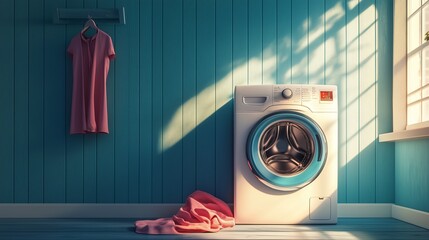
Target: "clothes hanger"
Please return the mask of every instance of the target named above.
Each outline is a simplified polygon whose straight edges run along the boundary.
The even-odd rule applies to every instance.
[[[99,29],[97,26],[95,22],[91,17],[92,16],[88,16],[88,20],[85,24],[81,32],[82,34],[86,32],[89,28],[93,28],[97,33]]]

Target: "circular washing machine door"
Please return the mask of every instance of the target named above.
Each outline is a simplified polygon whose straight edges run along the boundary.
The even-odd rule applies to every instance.
[[[326,139],[320,127],[310,118],[298,112],[287,111],[273,114],[268,116],[260,121],[252,130],[248,138],[247,145],[247,153],[249,164],[253,172],[263,183],[272,188],[285,191],[293,191],[303,187],[312,182],[320,173],[326,161],[327,151],[327,146]]]

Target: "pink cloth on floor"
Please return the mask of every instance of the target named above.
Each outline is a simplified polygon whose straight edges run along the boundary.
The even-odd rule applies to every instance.
[[[223,228],[232,227],[236,224],[232,213],[228,205],[221,200],[203,191],[196,191],[188,197],[184,206],[171,218],[162,218],[155,220],[140,220],[135,222],[136,232],[138,233],[151,234],[173,234],[192,233],[213,232],[217,232]]]

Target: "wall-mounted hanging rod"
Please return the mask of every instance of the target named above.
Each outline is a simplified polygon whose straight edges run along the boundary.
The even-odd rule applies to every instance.
[[[89,18],[91,18],[95,21],[115,23],[124,24],[126,23],[125,16],[125,10],[124,6],[119,8],[106,9],[96,8],[87,8],[89,9],[81,8],[57,8],[54,14],[54,23],[59,24],[74,24],[78,23],[80,24]]]

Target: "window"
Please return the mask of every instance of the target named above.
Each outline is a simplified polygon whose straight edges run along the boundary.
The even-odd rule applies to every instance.
[[[393,128],[392,132],[380,134],[379,141],[383,142],[423,138],[429,138],[429,41],[425,41],[425,35],[429,30],[429,0],[394,0],[393,23],[393,77],[392,82]]]
[[[407,116],[406,120],[407,124],[406,129],[411,129],[420,128],[428,125],[429,121],[429,41],[424,40],[427,32],[429,37],[429,0],[407,0],[407,65],[406,104],[407,108],[406,112]]]

